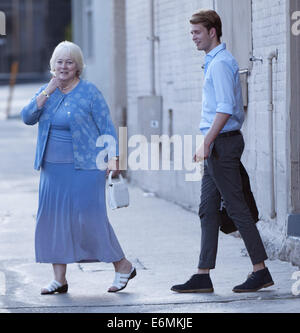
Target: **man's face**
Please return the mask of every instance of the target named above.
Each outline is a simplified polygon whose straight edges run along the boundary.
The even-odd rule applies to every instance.
[[[200,24],[191,24],[191,29],[192,39],[200,51],[205,51],[207,54],[212,48],[212,44],[213,46],[214,39],[212,36],[211,32],[212,28],[209,32],[203,25],[199,23]]]

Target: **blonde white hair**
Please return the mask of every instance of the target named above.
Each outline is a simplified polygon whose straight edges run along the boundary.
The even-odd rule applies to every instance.
[[[79,46],[72,42],[66,41],[59,43],[54,50],[54,51],[50,60],[50,71],[53,76],[55,73],[55,65],[58,58],[63,55],[67,55],[76,63],[78,72],[77,73],[78,78],[81,75],[84,68],[85,67],[83,54],[81,49]]]

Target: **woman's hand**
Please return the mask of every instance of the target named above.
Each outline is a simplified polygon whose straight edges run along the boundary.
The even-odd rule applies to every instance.
[[[54,76],[53,76],[48,85],[46,89],[45,90],[50,96],[56,89],[60,87],[60,83],[61,84],[59,79]]]
[[[120,172],[119,167],[119,160],[113,159],[113,158],[109,160],[107,170],[107,175],[111,172],[109,171],[113,171],[112,178],[113,176],[113,178],[118,176]]]
[[[56,77],[53,76],[44,91],[50,96],[59,86],[60,82],[59,81]],[[41,94],[37,97],[36,101],[37,100],[38,109],[42,109],[48,98],[42,91]]]

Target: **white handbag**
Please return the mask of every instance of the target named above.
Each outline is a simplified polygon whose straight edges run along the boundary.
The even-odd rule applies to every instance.
[[[113,173],[112,170],[109,174],[108,181],[108,203],[110,208],[114,210],[115,209],[129,206],[129,193],[128,188],[121,174],[119,174],[119,177],[120,181],[118,182],[113,182],[112,179],[112,175]]]

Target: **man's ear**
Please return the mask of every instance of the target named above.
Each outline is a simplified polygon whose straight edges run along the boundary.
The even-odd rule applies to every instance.
[[[216,28],[211,28],[209,32],[210,39],[211,37],[212,39],[217,35],[216,32]]]

